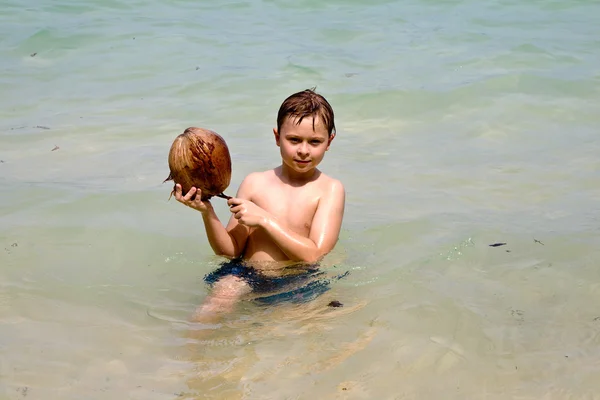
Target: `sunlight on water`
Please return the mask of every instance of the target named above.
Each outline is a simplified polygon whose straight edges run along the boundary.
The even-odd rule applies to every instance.
[[[207,3],[178,0],[151,3],[96,0],[85,2],[0,0],[0,62],[0,122],[0,399],[590,399],[598,397],[600,342],[600,229],[600,144],[597,133],[600,120],[600,5],[581,1],[483,2],[461,1],[234,1]],[[280,102],[293,92],[314,86],[333,103],[338,133],[322,165],[325,172],[343,181],[348,193],[341,241],[321,266],[333,282],[328,291],[310,302],[263,305],[250,298],[215,323],[193,323],[192,316],[209,291],[202,278],[220,264],[206,241],[200,217],[169,198],[167,152],[174,137],[191,125],[213,129],[226,137],[233,159],[232,193],[249,171],[271,168],[281,160],[271,134]],[[213,201],[218,214],[225,219],[229,213],[224,201]]]

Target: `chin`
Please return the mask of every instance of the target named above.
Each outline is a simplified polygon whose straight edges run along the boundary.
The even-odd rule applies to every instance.
[[[290,162],[286,162],[286,167],[290,169],[299,174],[303,174],[308,173],[315,170],[318,164],[313,161],[313,162],[303,165],[298,164],[294,161],[293,160]]]
[[[314,163],[308,163],[310,164],[299,165],[294,169],[297,169],[299,171],[308,171],[312,170],[317,167],[316,166]]]

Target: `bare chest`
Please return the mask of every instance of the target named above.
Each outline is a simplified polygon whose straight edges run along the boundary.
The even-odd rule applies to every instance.
[[[305,236],[308,236],[311,226],[318,204],[319,198],[318,194],[310,190],[305,190],[294,188],[279,188],[265,193],[261,193],[253,200],[256,204],[274,216],[280,221],[285,223],[291,229],[296,232]]]

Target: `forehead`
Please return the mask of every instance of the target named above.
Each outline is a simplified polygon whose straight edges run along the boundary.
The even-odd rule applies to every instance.
[[[280,133],[289,134],[312,136],[318,135],[328,137],[328,132],[327,127],[323,124],[318,116],[306,116],[298,123],[300,117],[289,116],[284,119]],[[314,131],[313,128],[313,120],[314,122]]]

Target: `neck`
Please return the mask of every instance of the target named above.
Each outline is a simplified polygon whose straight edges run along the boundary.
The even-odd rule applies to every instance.
[[[283,164],[275,170],[276,174],[286,183],[293,185],[300,185],[312,181],[317,177],[320,172],[316,167],[308,171],[300,173],[294,170],[285,164]]]

